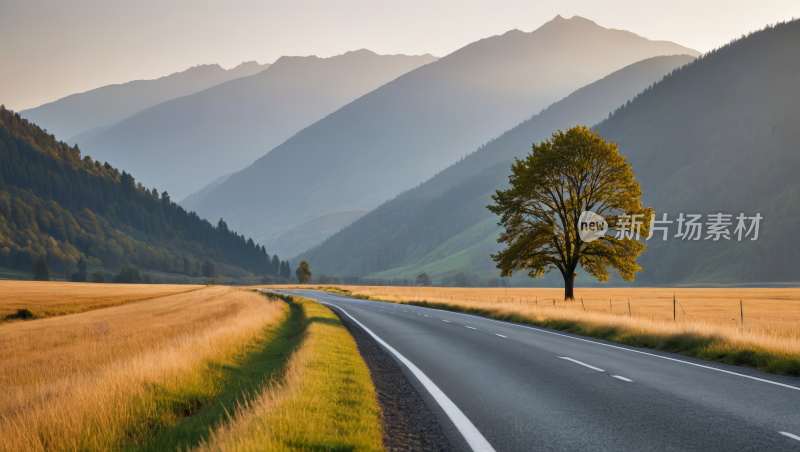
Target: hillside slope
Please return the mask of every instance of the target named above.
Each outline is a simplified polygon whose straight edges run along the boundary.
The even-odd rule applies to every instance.
[[[165,189],[179,199],[203,188],[208,182],[228,173],[240,170],[303,128],[312,124],[340,107],[409,71],[436,60],[433,56],[378,55],[367,50],[360,50],[329,58],[305,57],[282,57],[266,70],[255,75],[230,81],[191,95],[165,102],[136,114],[78,144],[89,153],[138,174],[143,183]],[[278,192],[261,192],[258,196],[276,197]]]
[[[797,181],[800,162],[800,20],[764,29],[711,53],[675,71],[616,110],[613,115],[596,126],[601,135],[617,143],[642,184],[644,203],[674,221],[679,213],[701,214],[703,223],[708,221],[707,214],[719,213],[762,217],[758,240],[711,240],[685,241],[675,237],[678,224],[672,223],[668,241],[652,240],[639,261],[644,270],[635,277],[643,284],[729,284],[797,281],[796,270],[800,264],[800,246],[790,238],[800,227],[800,188]],[[434,198],[439,206],[452,206],[461,216],[470,216],[458,231],[445,231],[439,236],[419,228],[403,232],[414,239],[397,240],[395,247],[380,247],[378,241],[364,237],[364,228],[374,217],[403,218],[403,196],[381,207],[313,251],[301,256],[321,271],[331,274],[370,274],[380,277],[410,276],[427,267],[441,274],[454,271],[473,271],[484,277],[497,273],[487,255],[498,246],[496,221],[484,212],[492,190],[504,188],[507,163],[499,168],[490,189],[470,198],[457,189]],[[417,221],[435,231],[447,219],[432,207]],[[540,135],[528,135],[519,150],[527,152],[531,143],[545,139],[557,126],[553,124]],[[347,259],[337,261],[335,255],[354,243],[353,232],[361,231],[358,243],[363,245],[347,255]],[[402,236],[400,229],[387,227],[382,230],[386,240]],[[492,180],[489,172],[466,185]],[[417,253],[423,240],[431,241],[430,249]],[[593,281],[580,277],[579,286]],[[732,234],[736,225],[735,219],[729,229]]]
[[[233,225],[265,244],[293,225],[327,212],[371,208],[424,181],[482,143],[576,89],[637,61],[657,55],[697,54],[691,50],[669,42],[651,41],[628,32],[607,29],[580,17],[569,19],[557,18],[532,32],[512,31],[475,42],[437,61],[410,72],[362,97],[300,132],[213,190],[198,207],[198,213],[207,218],[223,217]]]
[[[197,92],[226,81],[255,74],[267,68],[269,64],[260,65],[252,60],[229,70],[222,69],[218,64],[196,66],[189,69],[153,80],[137,80],[125,83],[105,86],[82,93],[74,94],[40,106],[20,112],[21,116],[47,130],[61,139],[73,143],[76,136],[92,130],[104,129],[142,110],[165,101]]]
[[[70,147],[17,114],[0,107],[0,266],[29,271],[40,256],[47,259],[54,274],[69,273],[80,259],[86,259],[90,265],[112,271],[131,264],[147,269],[192,276],[198,275],[205,260],[211,260],[220,274],[227,276],[278,274],[278,256],[269,257],[264,248],[228,229],[223,221],[215,226],[171,202],[167,194],[148,190],[135,182],[131,175],[82,155],[77,146]]]
[[[316,248],[298,257],[307,261],[324,274],[348,276],[375,274],[379,277],[410,277],[423,270],[435,278],[454,271],[478,272],[483,277],[494,272],[489,254],[497,250],[498,245],[494,241],[498,229],[493,215],[485,208],[495,190],[506,185],[512,159],[527,154],[533,142],[544,140],[555,130],[578,124],[593,124],[607,116],[610,111],[674,69],[692,61],[691,56],[664,56],[652,58],[630,65],[578,90],[500,136],[419,186],[386,203]]]

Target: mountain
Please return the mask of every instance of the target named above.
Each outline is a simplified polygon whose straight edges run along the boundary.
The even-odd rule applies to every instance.
[[[196,210],[196,205],[209,193],[216,187],[228,179],[233,173],[227,173],[213,180],[201,189],[191,194],[177,203],[188,211],[192,211]]]
[[[74,144],[76,136],[83,133],[108,127],[142,110],[165,101],[197,92],[226,81],[255,74],[269,67],[269,64],[260,65],[253,60],[241,64],[229,70],[222,69],[218,64],[195,66],[184,71],[152,80],[138,80],[125,83],[105,86],[82,93],[74,94],[40,106],[20,112],[21,116],[45,128],[51,133]]]
[[[337,211],[324,214],[306,221],[295,226],[278,236],[275,242],[277,247],[274,251],[290,258],[318,244],[368,213],[370,210],[363,209],[361,210]]]
[[[498,251],[496,218],[486,208],[495,190],[506,187],[512,159],[529,153],[532,143],[547,139],[553,131],[579,124],[595,124],[608,115],[612,110],[673,70],[693,61],[694,57],[684,55],[655,57],[632,64],[578,90],[493,140],[417,187],[382,205],[322,244],[298,257],[309,262],[316,271],[332,276],[360,276],[371,275],[381,278],[411,278],[423,270],[436,279],[458,271],[473,273],[484,279],[496,272],[488,254]]]
[[[255,75],[230,81],[194,94],[159,104],[134,115],[80,143],[81,148],[95,156],[136,173],[146,185],[165,189],[178,199],[200,189],[209,181],[244,167],[300,130],[359,97],[411,70],[436,60],[433,56],[378,55],[368,50],[358,50],[329,58],[307,57],[282,57],[267,69]],[[278,196],[278,191],[258,193],[268,197]]]
[[[601,136],[618,144],[642,185],[644,205],[675,222],[679,214],[700,214],[702,223],[709,222],[708,214],[731,214],[730,239],[709,240],[705,225],[699,241],[676,238],[678,224],[672,223],[667,240],[652,240],[638,261],[644,270],[635,277],[640,284],[753,284],[773,282],[796,282],[800,259],[800,245],[791,238],[800,228],[800,64],[800,21],[796,20],[759,31],[712,52],[671,73],[618,108],[595,127]],[[505,188],[509,162],[499,163],[493,180],[492,169],[423,202],[404,195],[377,209],[315,249],[297,258],[308,260],[317,273],[358,275],[373,272],[374,277],[412,276],[422,269],[433,269],[439,276],[457,271],[475,272],[482,278],[498,274],[487,254],[498,248],[496,220],[484,211],[493,190]],[[757,240],[735,237],[736,217],[743,213],[748,217],[762,216]],[[527,152],[532,142],[540,141],[561,125],[554,123],[537,133],[523,137],[517,152]],[[559,275],[547,282],[513,278],[514,284],[555,284]],[[582,273],[578,285],[597,283]],[[479,184],[490,189],[467,190]],[[595,122],[585,119],[576,122],[591,124]],[[402,224],[387,224],[391,218]],[[542,120],[534,116],[528,124]]]
[[[370,209],[429,178],[480,144],[576,89],[637,61],[659,55],[698,53],[673,43],[649,40],[628,32],[603,28],[591,21],[578,17],[567,19],[557,17],[531,33],[515,30],[472,43],[433,63],[420,67],[367,94],[301,131],[213,190],[197,207],[199,214],[207,218],[222,218],[268,246],[283,232],[295,225],[324,213],[356,209]]]
[[[233,277],[278,273],[280,261],[277,256],[269,257],[265,249],[228,228],[223,221],[215,226],[170,201],[169,197],[136,184],[133,176],[81,154],[77,146],[71,147],[17,114],[0,107],[0,266],[30,272],[35,261],[41,257],[45,258],[55,274],[69,274],[78,262],[84,261],[95,269],[116,270],[130,265],[183,276],[198,276],[205,261],[211,261],[219,275]]]

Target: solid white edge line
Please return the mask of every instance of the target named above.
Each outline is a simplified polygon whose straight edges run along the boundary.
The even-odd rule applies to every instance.
[[[632,382],[633,381],[629,379],[621,376],[616,375],[612,375],[612,377],[620,380],[628,382]]]
[[[796,440],[800,441],[800,436],[795,435],[787,432],[779,431],[780,434]]]
[[[571,358],[565,357],[558,357],[561,359],[567,360],[578,364],[597,371],[601,372],[605,372],[604,370],[590,365]]]
[[[470,317],[516,327],[528,329],[543,333],[559,336],[575,340],[617,349],[629,352],[636,353],[671,361],[685,364],[716,371],[753,380],[800,391],[800,387],[793,386],[743,374],[690,362],[668,357],[608,344],[600,343],[595,341],[567,335],[547,330],[540,328],[502,321],[479,316],[451,311],[445,311],[451,313]],[[341,297],[345,299],[350,297]]]
[[[470,446],[472,450],[477,451],[495,452],[493,448],[467,417],[459,409],[419,368],[358,321],[346,311],[335,304],[319,301],[322,304],[333,306],[340,310],[359,326],[399,359],[415,376],[442,408]]]
[[[500,337],[507,338],[506,336],[499,334],[495,333],[495,335]]]

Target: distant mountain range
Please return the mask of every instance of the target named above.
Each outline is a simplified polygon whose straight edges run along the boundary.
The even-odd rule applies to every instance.
[[[196,93],[161,103],[131,116],[79,143],[81,149],[98,158],[137,174],[143,184],[167,191],[178,200],[202,188],[210,181],[243,168],[305,127],[314,123],[344,105],[409,71],[437,60],[432,56],[379,55],[367,50],[358,50],[329,58],[307,57],[281,57],[267,69],[255,75],[225,82]],[[282,197],[289,187],[277,187],[257,194],[264,197]]]
[[[82,93],[74,94],[40,106],[20,112],[21,116],[35,123],[60,139],[72,143],[81,142],[114,124],[140,111],[163,102],[197,92],[226,81],[255,74],[269,67],[269,64],[259,65],[255,60],[241,64],[229,70],[225,70],[216,64],[196,66],[180,72],[152,80],[138,80],[125,83],[105,86]]]
[[[556,130],[579,124],[594,124],[602,120],[614,109],[673,70],[693,61],[694,57],[684,55],[654,57],[630,65],[578,90],[500,136],[424,183],[386,203],[315,248],[296,258],[309,261],[317,271],[332,276],[361,276],[370,275],[383,278],[412,277],[423,270],[436,279],[460,271],[474,273],[484,280],[496,271],[489,255],[499,250],[497,218],[486,209],[495,190],[506,187],[512,161],[530,152],[532,143],[546,139]]]
[[[618,144],[642,185],[644,203],[675,222],[679,213],[700,214],[704,227],[699,241],[676,238],[677,223],[670,224],[669,239],[647,241],[648,250],[638,260],[644,271],[636,275],[636,281],[643,284],[729,284],[797,281],[796,269],[800,266],[800,244],[792,238],[800,228],[800,37],[800,19],[771,26],[722,47],[674,71],[617,108],[603,121],[577,114],[585,96],[636,65],[581,90],[419,187],[374,210],[318,247],[296,258],[308,260],[316,271],[328,274],[409,277],[424,269],[439,276],[459,271],[471,272],[483,279],[498,273],[487,254],[498,249],[496,219],[484,211],[494,190],[506,187],[509,161],[496,162],[495,156],[528,153],[531,143],[543,140],[557,127],[594,123],[600,135]],[[709,213],[731,214],[730,239],[705,240]],[[750,217],[761,215],[758,239],[752,242],[753,233],[739,241],[734,231],[740,213]],[[569,108],[575,116],[552,122],[546,119],[571,100],[580,101]],[[514,284],[554,284],[560,276],[547,282],[514,275]],[[576,285],[598,284],[581,272]]]
[[[440,59],[410,72],[356,100],[300,132],[215,188],[195,205],[199,214],[207,218],[225,218],[227,222],[271,248],[278,236],[294,226],[324,213],[357,209],[370,209],[429,178],[471,150],[574,90],[635,62],[655,56],[680,54],[697,55],[696,51],[669,42],[648,40],[629,32],[604,28],[584,18],[565,19],[559,16],[532,32],[512,31],[475,42]],[[257,76],[265,77],[274,67]]]

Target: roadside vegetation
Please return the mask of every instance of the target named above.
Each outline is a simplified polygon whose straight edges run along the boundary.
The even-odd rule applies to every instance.
[[[0,322],[16,319],[20,311],[26,310],[32,314],[32,318],[45,318],[78,313],[176,294],[198,289],[204,286],[170,285],[100,285],[89,283],[44,282],[18,281],[0,281]]]
[[[272,449],[381,450],[381,422],[369,373],[351,337],[332,312],[312,301],[227,287],[211,287],[73,315],[0,325],[0,431],[0,451],[46,451],[119,450],[140,451],[236,448]],[[99,296],[92,284],[70,284],[69,297],[87,304]],[[37,296],[43,297],[41,283],[29,283]],[[26,287],[19,286],[16,292],[24,300]],[[127,286],[147,289],[160,286]],[[243,426],[258,426],[252,432]],[[16,294],[7,286],[5,294]]]
[[[354,340],[338,318],[327,308],[309,299],[297,297],[286,297],[302,306],[306,316],[307,326],[304,340],[298,351],[289,360],[284,378],[267,386],[256,397],[243,402],[243,406],[231,420],[215,429],[210,438],[199,447],[199,451],[230,451],[253,450],[288,451],[300,450],[357,451],[383,451],[379,410],[369,372],[359,353]]]
[[[455,289],[435,287],[371,287],[349,286],[345,288],[319,286],[318,290],[359,298],[406,304],[479,315],[495,319],[533,325],[634,346],[660,350],[713,361],[742,366],[781,375],[800,376],[800,289],[678,289],[656,288],[610,289],[576,289],[574,301],[563,301],[563,289]]]

